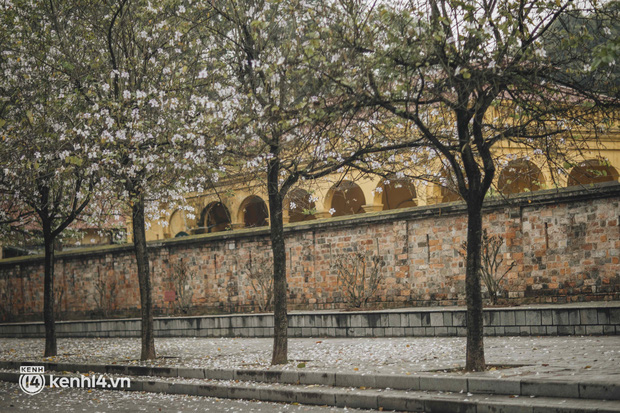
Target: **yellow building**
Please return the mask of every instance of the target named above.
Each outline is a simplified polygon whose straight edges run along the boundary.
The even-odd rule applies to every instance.
[[[304,187],[302,182],[290,192],[285,202],[284,221],[290,223],[348,215],[456,201],[460,199],[459,195],[449,189],[449,184],[441,185],[420,180],[396,179],[386,179],[379,177],[334,175]],[[614,132],[603,139],[597,149],[583,151],[573,166],[565,165],[559,173],[556,167],[550,167],[543,156],[515,154],[524,153],[522,149],[509,145],[499,146],[496,150],[506,160],[505,165],[497,171],[491,194],[508,197],[512,194],[558,187],[586,186],[609,181],[618,181],[620,168],[620,133]],[[217,192],[189,195],[187,201],[195,210],[194,217],[182,210],[172,211],[164,225],[153,223],[147,232],[147,240],[156,240],[180,236],[264,226],[269,225],[269,210],[265,186],[244,186],[222,183]]]

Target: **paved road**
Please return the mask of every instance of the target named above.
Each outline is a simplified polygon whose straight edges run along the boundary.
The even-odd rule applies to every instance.
[[[308,412],[313,413],[336,412],[350,412],[359,410],[330,407],[295,405],[239,400],[231,400],[192,396],[170,395],[152,393],[96,390],[88,391],[80,389],[51,389],[47,388],[37,395],[31,396],[22,392],[17,384],[4,382],[0,382],[0,412],[4,413],[23,412],[34,412],[47,413],[68,412],[121,412],[125,413],[140,412],[184,413],[195,412],[254,412],[269,413],[284,412],[297,413]],[[373,410],[364,410],[364,412],[373,412]]]

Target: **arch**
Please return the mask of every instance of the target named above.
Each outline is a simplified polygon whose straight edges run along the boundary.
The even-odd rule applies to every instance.
[[[443,203],[461,201],[462,199],[456,188],[456,183],[452,177],[451,172],[444,166],[439,173],[439,178],[438,176],[437,181],[434,185],[434,191],[435,197],[437,203]]]
[[[169,227],[170,235],[174,236],[181,232],[187,232],[187,227],[185,211],[177,209],[172,214],[169,220]]]
[[[417,195],[415,187],[411,181],[403,178],[391,178],[378,185],[375,191],[380,193],[383,210],[387,210],[411,207],[417,206]]]
[[[544,186],[545,180],[541,170],[532,162],[522,158],[509,162],[499,175],[498,186],[498,191],[505,195],[531,191],[535,191],[540,190]]]
[[[243,222],[246,228],[266,226],[268,225],[268,219],[269,215],[267,207],[264,201],[259,196],[251,195],[242,202],[239,211],[240,222]]]
[[[454,202],[462,200],[461,195],[456,192],[444,186],[440,186],[440,202],[443,203],[450,202]]]
[[[591,159],[582,162],[575,166],[570,173],[567,182],[567,186],[586,185],[594,184],[611,181],[617,181],[619,176],[618,171],[607,162],[599,159]]]
[[[316,219],[315,215],[304,213],[304,210],[308,211],[316,209],[316,203],[311,199],[311,195],[305,190],[300,188],[296,188],[289,192],[284,204],[284,207],[289,209],[289,222],[302,222]]]
[[[200,219],[200,224],[207,233],[224,231],[230,227],[231,223],[231,217],[228,208],[222,203],[218,201],[215,201],[208,204],[202,211]]]
[[[342,181],[339,185],[335,185],[328,191],[328,198],[326,204],[335,211],[332,215],[334,217],[364,213],[363,205],[367,204],[362,190],[358,185],[351,181]]]

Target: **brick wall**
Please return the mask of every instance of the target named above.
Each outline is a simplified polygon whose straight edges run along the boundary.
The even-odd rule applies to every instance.
[[[464,264],[458,250],[466,234],[466,217],[462,203],[429,206],[331,219],[287,227],[286,243],[290,309],[329,309],[346,307],[343,289],[331,264],[336,255],[356,251],[378,251],[386,264],[383,270],[384,279],[369,306],[377,308],[464,304]],[[506,240],[501,252],[506,262],[516,261],[516,266],[505,278],[505,304],[566,302],[620,299],[620,185],[613,183],[593,190],[542,191],[512,199],[509,204],[498,200],[489,201],[485,212],[484,223],[490,234],[501,234]],[[185,296],[191,291],[191,314],[258,310],[259,295],[243,270],[252,256],[253,263],[270,257],[268,229],[263,228],[173,239],[150,244],[150,256],[153,273],[153,297],[159,314],[178,313],[172,302],[165,301],[165,292],[175,289],[170,277],[177,263],[183,261],[191,277]],[[135,261],[130,246],[113,246],[103,248],[58,253],[56,266],[57,308],[63,319],[107,315],[137,315],[139,296]],[[43,288],[43,263],[41,257],[0,260],[0,320],[39,319],[42,310]]]

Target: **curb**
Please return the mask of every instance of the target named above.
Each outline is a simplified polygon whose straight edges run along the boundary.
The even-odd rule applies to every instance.
[[[29,361],[0,361],[0,368],[19,371],[19,367],[28,365],[44,366],[46,370],[65,372],[91,372],[103,374],[113,374],[131,376],[148,376],[196,379],[229,380],[274,384],[331,386],[349,388],[369,388],[387,390],[429,391],[499,395],[529,397],[545,397],[599,400],[620,400],[620,382],[596,381],[581,379],[572,380],[530,379],[504,379],[481,377],[467,377],[420,374],[413,375],[348,373],[323,371],[306,371],[254,369],[210,369],[174,367],[159,367],[120,365],[54,363]]]

